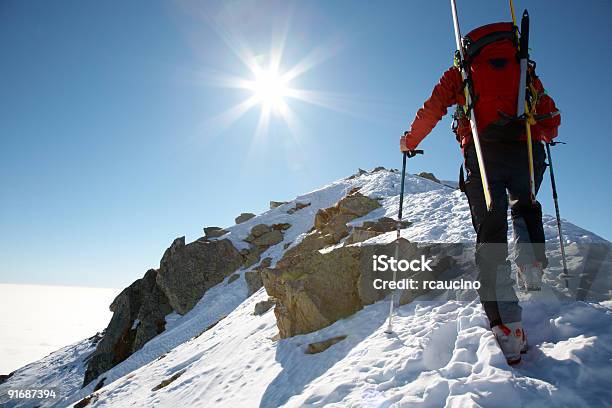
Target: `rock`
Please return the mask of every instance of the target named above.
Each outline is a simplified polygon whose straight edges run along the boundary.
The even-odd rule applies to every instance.
[[[373,173],[383,171],[387,170],[386,169],[386,168],[382,166],[379,166],[375,168],[370,172]]]
[[[157,283],[168,299],[172,308],[180,314],[186,314],[199,301],[206,290],[222,281],[242,265],[244,258],[228,239],[209,241],[202,239],[196,240],[188,245],[184,245],[184,236],[173,242],[171,247],[166,251],[162,258],[157,276]]]
[[[7,375],[0,375],[0,384],[4,383],[7,380],[15,373],[13,372],[12,372]]]
[[[347,242],[350,244],[362,242],[382,234],[381,232],[367,230],[357,227],[353,229],[350,237]]]
[[[379,255],[395,256],[396,242],[380,245],[368,245],[359,247],[361,251],[360,273],[356,289],[363,305],[369,305],[385,297],[391,291],[375,289],[373,285],[373,281],[378,278],[388,281],[393,280],[393,272],[390,270],[384,272],[378,271],[373,271],[371,261],[374,255]],[[418,245],[403,238],[399,240],[399,259],[414,259],[418,258],[419,252]],[[407,278],[413,272],[404,272],[398,271],[396,278],[399,279]],[[409,290],[400,292],[413,292]],[[400,304],[404,304],[400,300]]]
[[[368,172],[360,168],[358,168],[358,171],[354,174],[347,178],[349,179],[353,179],[360,176],[364,174],[368,174],[366,173]]]
[[[113,315],[102,339],[98,341],[96,349],[89,360],[84,378],[83,387],[101,374],[124,360],[134,352],[138,350],[147,342],[165,329],[165,316],[173,311],[166,296],[157,284],[158,270],[149,270],[143,278],[137,280],[121,292],[114,300],[110,306]],[[179,241],[176,245],[181,245]]]
[[[287,211],[288,214],[292,214],[298,211],[311,205],[311,204],[309,201],[308,203],[296,202],[295,206]]]
[[[235,219],[235,223],[238,224],[242,223],[251,219],[255,217],[255,214],[251,213],[242,213],[237,217]]]
[[[222,236],[228,233],[229,232],[225,230],[220,227],[205,227],[204,230],[205,238],[217,238]]]
[[[284,262],[284,266],[273,269],[263,269],[262,274],[263,283],[268,294],[279,300],[274,310],[281,339],[318,330],[354,313],[363,307],[358,295],[357,286],[359,277],[360,249],[356,247],[346,247],[322,255],[318,250],[294,256]]]
[[[275,305],[275,300],[272,298],[268,298],[267,300],[261,301],[256,304],[254,308],[254,312],[253,314],[257,316],[261,315],[265,313]]]
[[[171,383],[173,382],[181,376],[186,370],[184,369],[177,372],[170,377],[164,380],[159,384],[151,389],[152,393],[153,392],[157,391],[167,386]]]
[[[285,204],[289,203],[285,201],[270,201],[269,206],[270,209],[273,209]]]
[[[307,348],[305,352],[307,354],[314,354],[319,353],[324,351],[333,345],[343,340],[348,336],[342,335],[318,342],[310,343]]]
[[[240,277],[240,275],[235,273],[236,274],[231,275],[228,280],[227,283],[228,285],[235,281],[236,280]]]
[[[291,225],[290,223],[279,223],[271,225],[272,229],[279,230],[283,231],[288,229],[292,226]]]
[[[435,177],[433,173],[427,172],[422,172],[416,175],[418,175],[418,176],[441,184],[440,180]]]
[[[113,315],[103,335],[91,337],[92,342],[97,343],[96,349],[88,360],[83,387],[109,369],[123,361],[154,337],[165,330],[166,316],[174,311],[183,314],[189,311],[209,288],[221,282],[231,273],[240,267],[243,261],[243,257],[228,239],[212,241],[202,238],[187,245],[183,236],[174,240],[161,259],[159,269],[147,271],[143,278],[136,280],[116,297],[110,306]]]
[[[340,200],[335,206],[320,210],[316,213],[314,223],[314,230],[304,238],[300,244],[295,246],[287,251],[284,256],[286,258],[300,252],[307,252],[321,249],[327,246],[337,244],[340,240],[349,235],[349,230],[346,224],[354,219],[364,215],[368,213],[372,210],[381,206],[376,200],[364,196],[354,188],[349,194]]]
[[[82,399],[74,405],[74,408],[83,408],[87,406],[91,403],[97,401],[98,397],[99,397],[98,394],[93,393],[89,395]]]
[[[360,226],[354,227],[351,235],[348,240],[349,243],[353,243],[362,242],[379,235],[396,230],[397,226],[397,222],[391,218],[383,217],[376,221],[366,221]],[[407,221],[402,221],[400,224],[402,229],[407,227],[412,224]]]
[[[252,244],[262,247],[269,247],[275,245],[279,243],[283,240],[283,235],[281,231],[277,230],[272,230],[256,238],[252,242]]]
[[[350,246],[342,246],[328,252],[322,253],[316,250],[300,249],[301,243],[292,249],[298,248],[293,254],[286,255],[276,264],[276,268],[267,268],[262,270],[262,280],[268,294],[277,299],[275,314],[280,337],[285,338],[318,330],[354,313],[362,308],[383,298],[388,294],[389,290],[376,290],[373,285],[374,279],[392,280],[393,271],[381,272],[373,272],[371,262],[374,255],[394,255],[396,243],[392,242],[384,245]],[[405,259],[414,259],[419,254],[417,245],[402,239],[400,243],[400,258]],[[398,272],[397,279],[408,278],[408,272]],[[435,273],[441,273],[443,267]],[[405,297],[405,301],[412,300]]]
[[[337,245],[348,233],[347,222],[367,214],[381,205],[375,200],[364,196],[354,189],[333,207],[319,210],[315,216],[315,227],[298,244],[288,249],[273,268],[267,267],[261,270],[262,282],[268,294],[277,300],[274,311],[281,339],[318,330],[354,313],[365,306],[381,299],[388,294],[389,290],[376,290],[372,282],[378,278],[389,281],[394,276],[392,271],[372,272],[372,260],[374,255],[395,255],[396,242],[360,246]],[[390,218],[384,217],[374,221],[369,221],[354,229],[351,239],[361,240],[396,229],[396,222]],[[417,259],[421,253],[430,254],[426,246],[420,247],[402,238],[399,242],[399,259]],[[419,275],[420,279],[432,280],[450,267],[442,262],[432,273]],[[400,296],[400,303],[412,301],[418,291],[404,291],[410,294]],[[397,279],[408,278],[408,272],[397,272]],[[320,252],[320,250],[335,244],[332,250]],[[402,228],[410,224],[403,221]]]
[[[245,272],[245,279],[247,284],[248,292],[248,296],[250,296],[259,290],[263,286],[261,274],[260,270],[256,269],[254,270]]]
[[[355,194],[348,196],[341,200],[338,204],[338,208],[341,213],[353,215],[357,218],[367,214],[381,205],[375,200],[365,196],[361,195],[361,193],[355,193]]]
[[[260,224],[256,225],[252,228],[250,234],[254,237],[252,238],[257,238],[269,232],[270,232],[271,228],[268,225],[264,224]]]
[[[266,268],[270,266],[271,264],[272,258],[268,257],[266,257],[261,261],[260,268]]]
[[[255,264],[260,261],[260,257],[263,252],[265,251],[265,247],[260,247],[253,245],[251,245],[244,259],[242,266],[245,268],[247,268]]]

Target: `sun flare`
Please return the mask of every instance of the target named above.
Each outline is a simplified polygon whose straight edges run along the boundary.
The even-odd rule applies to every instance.
[[[270,69],[268,70],[259,70],[254,73],[255,79],[251,84],[250,88],[253,92],[255,99],[265,108],[274,111],[280,111],[285,103],[284,99],[289,93],[289,89],[287,81],[275,70]]]

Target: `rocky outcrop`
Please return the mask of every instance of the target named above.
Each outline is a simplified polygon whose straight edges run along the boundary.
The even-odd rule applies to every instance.
[[[245,259],[243,265],[245,267],[249,267],[260,261],[260,255],[272,246],[277,244],[284,240],[283,232],[292,226],[288,223],[281,223],[279,224],[274,224],[271,226],[264,224],[259,224],[252,227],[249,235],[243,240],[249,243],[249,247],[248,250],[243,250],[242,254]]]
[[[255,217],[255,214],[251,213],[242,213],[237,217],[235,219],[235,224],[239,224],[247,221]]]
[[[205,227],[204,230],[204,234],[205,234],[204,238],[208,239],[213,238],[217,238],[222,236],[228,233],[229,232],[220,227]]]
[[[295,206],[286,211],[289,214],[293,214],[298,211],[311,205],[311,203],[307,202],[296,202]]]
[[[174,311],[183,314],[191,310],[209,288],[221,282],[229,275],[239,268],[244,258],[229,240],[210,240],[203,238],[186,245],[184,236],[176,239],[165,252],[160,262],[160,268],[149,270],[143,278],[137,280],[119,294],[111,304],[110,309],[113,313],[111,320],[88,363],[83,384],[84,386],[104,372],[123,361],[154,337],[165,330],[165,317]]]
[[[285,201],[270,201],[269,204],[269,208],[272,209],[276,208],[280,206],[289,203]]]
[[[417,176],[442,184],[440,180],[436,178],[434,174],[429,172],[422,172],[417,174]]]
[[[350,180],[355,178],[360,177],[360,176],[368,173],[367,171],[360,168],[359,167],[356,173],[346,178]]]
[[[268,294],[276,299],[275,314],[280,337],[285,338],[318,330],[354,313],[365,306],[381,299],[388,294],[388,290],[375,289],[373,285],[374,279],[392,280],[392,272],[372,272],[372,260],[374,255],[395,255],[396,243],[359,246],[349,245],[353,231],[346,225],[349,221],[367,214],[380,206],[376,200],[361,195],[357,190],[353,190],[333,207],[321,210],[316,215],[314,229],[298,244],[286,251],[282,259],[272,268],[265,268],[261,270],[262,280]],[[358,230],[379,234],[396,229],[396,222],[388,217],[365,223]],[[401,259],[414,259],[430,250],[401,239],[399,243],[399,254]],[[450,267],[450,263],[439,262],[433,266],[434,271],[419,276],[411,275],[414,279],[433,279]],[[423,292],[405,290],[400,299],[400,303],[408,303]],[[397,279],[409,277],[406,273],[398,273]],[[319,251],[332,245],[334,250]],[[347,240],[341,243],[346,236]]]
[[[0,375],[0,384],[4,383],[6,381],[11,377],[12,377],[13,373],[12,371],[11,373],[10,373],[6,375]]]
[[[185,314],[198,302],[206,290],[222,281],[230,274],[240,267],[243,261],[242,255],[228,239],[212,241],[200,239],[186,245],[184,236],[176,239],[163,255],[157,277],[157,283],[168,299],[172,308],[180,314]]]
[[[352,243],[362,242],[385,233],[396,230],[397,226],[397,221],[387,217],[383,217],[375,221],[366,221],[360,226],[354,227],[347,242]],[[412,224],[407,221],[401,221],[400,224],[401,229],[406,228]]]
[[[281,339],[320,329],[354,313],[362,307],[357,288],[359,273],[360,251],[358,247],[346,247],[342,249],[323,254],[316,250],[292,256],[273,269],[265,269],[262,273],[263,282],[269,295],[279,300],[274,310]]]
[[[349,228],[346,223],[367,214],[380,206],[378,201],[362,195],[356,188],[345,197],[338,202],[335,206],[320,210],[316,213],[314,223],[314,230],[304,238],[300,244],[291,248],[285,253],[284,258],[289,258],[298,253],[308,252],[320,249],[330,245],[336,244],[349,235]]]
[[[137,280],[119,294],[110,306],[113,316],[102,338],[99,342],[93,355],[89,360],[83,383],[84,386],[101,374],[127,358],[135,351],[139,349],[147,342],[165,329],[165,316],[173,311],[167,298],[156,282],[158,270],[149,270],[143,278]]]
[[[255,305],[253,314],[257,316],[262,315],[265,313],[275,305],[276,301],[272,298],[267,298],[269,299],[265,300],[259,302]]]
[[[261,274],[261,270],[257,269],[253,269],[255,270],[245,272],[245,280],[247,284],[248,296],[250,296],[259,290],[263,285]]]

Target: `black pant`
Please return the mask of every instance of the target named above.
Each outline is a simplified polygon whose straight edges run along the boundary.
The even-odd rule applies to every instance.
[[[541,206],[537,201],[532,202],[530,192],[528,158],[526,142],[503,142],[483,143],[482,148],[486,171],[491,193],[492,207],[487,211],[476,153],[474,146],[470,145],[465,148],[465,164],[467,171],[467,179],[465,183],[465,191],[469,201],[473,224],[477,235],[476,258],[481,286],[479,295],[492,326],[520,320],[520,310],[510,277],[510,265],[507,260],[508,254],[507,237],[508,231],[507,212],[510,205],[516,253],[515,260],[520,265],[539,261],[544,267],[548,264],[545,253]],[[536,192],[539,188],[546,168],[544,146],[540,143],[533,143],[534,173]]]

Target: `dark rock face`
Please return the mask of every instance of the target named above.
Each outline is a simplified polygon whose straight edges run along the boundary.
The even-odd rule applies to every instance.
[[[235,219],[235,223],[238,224],[248,221],[250,219],[255,217],[255,214],[251,213],[242,213],[237,217]]]
[[[211,238],[217,238],[222,236],[226,234],[228,232],[227,231],[220,227],[205,227],[204,230],[204,234],[205,234],[204,238],[210,239]]]
[[[308,202],[306,203],[300,202],[296,202],[295,206],[286,211],[289,214],[293,214],[298,211],[311,205],[312,204]]]
[[[439,179],[437,179],[433,173],[427,172],[422,172],[418,174],[416,174],[420,177],[433,181],[437,183],[441,183]]]
[[[176,239],[163,255],[156,281],[160,288],[166,296],[172,308],[180,314],[185,314],[199,301],[206,290],[220,282],[241,266],[243,259],[240,253],[229,240],[208,241],[203,238],[186,245],[184,236]]]
[[[148,271],[143,278],[137,280],[119,294],[110,306],[113,316],[88,363],[83,385],[86,385],[103,373],[123,361],[154,337],[165,330],[165,317],[174,311],[183,314],[191,310],[208,289],[221,282],[229,275],[239,268],[243,261],[243,257],[228,239],[212,241],[202,238],[186,246],[184,236],[176,239],[163,255],[159,269]]]
[[[119,294],[110,306],[110,310],[114,312],[113,316],[105,332],[104,336],[99,342],[94,353],[89,361],[84,380],[84,386],[104,372],[123,361],[135,351],[141,348],[145,343],[165,329],[165,316],[173,311],[165,295],[156,284],[157,270],[149,270],[143,278],[137,280]]]
[[[245,272],[244,276],[247,284],[248,290],[248,296],[250,296],[259,290],[263,285],[261,274],[261,271],[258,269],[253,269],[255,270]]]
[[[7,380],[14,374],[12,373],[11,373],[7,375],[0,375],[0,384],[4,383]]]

